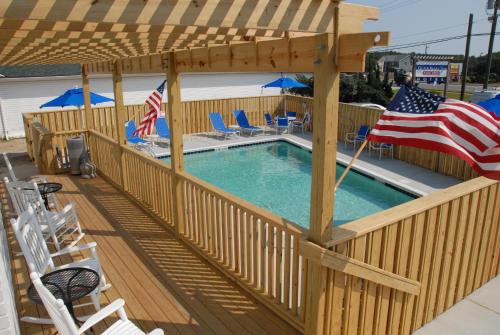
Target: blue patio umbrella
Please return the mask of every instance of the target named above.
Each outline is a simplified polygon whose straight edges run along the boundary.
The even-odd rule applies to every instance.
[[[68,90],[60,96],[40,106],[40,108],[51,107],[58,107],[75,106],[79,109],[81,114],[81,108],[84,104],[83,88],[74,88]],[[94,104],[107,102],[114,101],[113,99],[91,92],[90,93],[90,100],[91,104]],[[80,116],[80,126],[82,127],[83,114]]]
[[[308,86],[297,81],[291,78],[286,77],[282,77],[278,79],[266,84],[261,87],[266,88],[281,88],[281,92],[283,92],[283,89],[290,88],[304,88],[308,87]],[[286,98],[284,101],[284,107],[283,107],[285,115],[286,115]]]
[[[495,115],[500,117],[500,94],[497,95],[497,96],[491,99],[477,103],[481,106],[490,112],[495,114]]]
[[[62,95],[40,106],[40,108],[49,107],[58,107],[75,106],[79,107],[84,105],[83,88],[74,88],[68,90]],[[90,93],[90,100],[91,104],[95,104],[100,103],[114,101],[113,99],[91,92]]]

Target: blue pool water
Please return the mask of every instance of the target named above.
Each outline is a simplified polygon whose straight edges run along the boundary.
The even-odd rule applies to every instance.
[[[185,155],[185,169],[191,174],[237,196],[279,215],[304,227],[309,227],[312,154],[308,151],[282,141],[234,148],[221,151],[211,151]],[[335,199],[334,225],[340,225],[411,200],[413,197],[363,175],[350,171],[337,191]],[[337,179],[343,173],[344,167],[337,164]],[[169,163],[169,158],[162,158]]]

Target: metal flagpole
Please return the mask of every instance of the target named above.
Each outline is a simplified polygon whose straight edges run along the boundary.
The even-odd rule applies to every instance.
[[[365,147],[368,143],[368,140],[365,140],[360,147],[353,157],[351,161],[343,173],[340,177],[335,185],[334,191],[336,191],[343,180],[346,176],[347,174],[350,170],[354,162],[359,156]]]

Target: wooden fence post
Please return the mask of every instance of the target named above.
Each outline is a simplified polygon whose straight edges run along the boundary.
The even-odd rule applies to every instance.
[[[317,244],[322,245],[330,239],[333,221],[337,131],[339,100],[338,102],[340,76],[335,63],[335,49],[337,45],[336,34],[323,34],[316,37],[316,52],[314,78],[315,82],[314,89],[313,145],[310,226],[309,240]],[[320,263],[310,261],[308,265],[307,282],[312,284],[307,285],[305,329],[305,334],[323,334],[325,325],[325,314],[327,271]]]
[[[185,233],[185,217],[184,212],[182,182],[179,177],[178,173],[184,171],[183,150],[183,128],[182,109],[180,89],[180,75],[176,70],[174,53],[172,51],[168,56],[167,83],[168,115],[168,120],[171,133],[170,143],[171,155],[173,202],[173,221],[178,239]]]
[[[89,80],[87,67],[84,65],[81,66],[82,78],[82,88],[84,101],[85,129],[94,129],[93,117],[91,107]],[[83,121],[82,119],[80,125]]]
[[[116,60],[114,64],[112,76],[115,106],[115,120],[117,141],[119,149],[119,157],[120,155],[119,164],[120,178],[121,186],[126,189],[125,181],[122,158],[123,158],[121,147],[122,145],[126,145],[125,126],[125,110],[123,97],[122,74],[122,67],[121,60]]]

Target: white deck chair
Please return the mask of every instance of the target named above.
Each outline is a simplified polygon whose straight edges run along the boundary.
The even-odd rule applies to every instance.
[[[59,212],[53,212],[46,209],[44,202],[37,187],[36,183],[23,181],[9,182],[5,179],[5,184],[17,214],[19,215],[27,210],[31,206],[36,214],[39,223],[40,223],[43,234],[47,240],[51,240],[57,250],[61,250],[65,245],[72,246],[76,245],[85,235],[82,231],[76,211],[76,206],[73,202],[67,205]]]
[[[142,331],[133,323],[129,320],[124,309],[124,299],[117,299],[90,317],[78,328],[63,301],[54,297],[49,290],[45,287],[36,273],[31,273],[31,279],[41,299],[57,330],[60,335],[77,335],[82,334],[89,330],[94,326],[116,312],[119,316],[119,320],[115,322],[105,330],[102,334],[109,335],[147,335]],[[161,335],[165,332],[158,328],[147,334],[152,335]]]
[[[87,244],[65,248],[65,249],[51,254],[44,239],[35,215],[32,208],[30,206],[27,211],[23,213],[16,219],[11,219],[11,223],[17,240],[20,246],[30,271],[41,276],[47,272],[70,267],[82,267],[91,269],[97,272],[100,276],[100,284],[89,296],[96,310],[100,310],[100,292],[111,287],[107,283],[98,258],[96,250],[96,243],[92,242]],[[60,256],[80,252],[86,250],[90,250],[91,256],[75,262],[56,266],[54,262],[54,258]],[[27,316],[20,319],[23,321],[33,323],[51,324],[52,322],[48,319]],[[90,304],[86,303],[74,307],[82,307]]]
[[[13,168],[7,154],[4,151],[3,156],[11,181],[18,181],[18,179],[15,174]],[[61,207],[57,200],[57,197],[53,194],[48,194],[48,198],[49,206],[52,208],[56,209],[60,209]],[[38,177],[33,177],[28,181],[33,182],[35,182],[39,184],[42,183],[46,183],[48,182],[47,178],[36,176]]]

